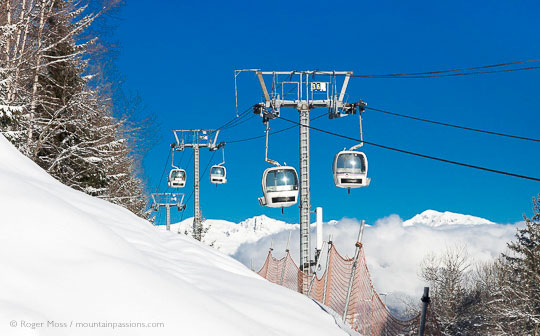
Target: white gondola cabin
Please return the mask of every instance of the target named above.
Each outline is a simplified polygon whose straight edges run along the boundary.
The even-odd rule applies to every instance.
[[[367,177],[368,167],[368,163],[366,155],[361,152],[348,150],[350,151],[340,151],[335,157],[333,165],[333,172],[334,182],[337,187],[344,188],[356,188],[369,186],[370,182],[370,178]]]
[[[224,166],[218,165],[214,165],[211,167],[210,176],[210,182],[216,184],[223,184],[227,183],[226,173],[226,169]]]
[[[295,168],[288,166],[279,166],[275,167],[272,167],[265,170],[262,177],[262,185],[263,197],[259,197],[259,203],[264,206],[275,208],[289,207],[297,203],[298,195],[298,176]]]
[[[186,180],[186,171],[183,169],[175,168],[170,171],[168,178],[168,183],[169,187],[176,188],[182,188],[185,186]]]

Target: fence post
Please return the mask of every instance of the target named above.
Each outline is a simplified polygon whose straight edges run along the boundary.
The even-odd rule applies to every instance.
[[[281,273],[280,285],[283,285],[284,276],[288,259],[291,234],[292,231],[289,231],[288,241],[287,244],[286,251],[286,255],[284,261],[284,262]]]
[[[422,303],[422,308],[420,324],[419,331],[419,336],[424,336],[424,334],[426,322],[427,309],[430,302],[429,293],[429,287],[424,287],[424,290],[423,295],[421,299]]]
[[[323,296],[322,303],[326,305],[326,300],[327,288],[329,272],[329,264],[330,254],[332,246],[332,235],[329,235],[328,247],[328,251],[326,261],[326,267],[324,284],[323,291]]]
[[[320,258],[317,258],[317,263],[315,268],[315,272],[314,270],[307,293],[307,296],[310,297],[310,295],[312,288],[314,282],[316,278],[316,273],[320,265]],[[321,245],[321,249],[322,251],[322,247]]]
[[[351,275],[349,281],[348,289],[345,304],[345,306],[342,319],[345,323],[348,310],[349,303],[353,285],[357,264],[358,259],[360,250],[363,231],[365,223],[365,220],[362,220],[357,241],[355,245],[356,246],[354,260],[351,271]]]

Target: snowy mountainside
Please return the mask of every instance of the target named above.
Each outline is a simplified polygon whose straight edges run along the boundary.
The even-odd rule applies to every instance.
[[[250,218],[238,223],[222,220],[208,219],[203,222],[203,229],[207,230],[203,237],[203,244],[211,245],[226,254],[233,255],[240,245],[246,243],[253,243],[264,237],[288,230],[294,230],[299,228],[299,224],[289,224],[283,221],[270,218],[264,215],[261,215]],[[171,232],[187,233],[191,236],[192,228],[193,218],[189,218],[178,223],[171,224]],[[165,229],[161,225],[160,229]]]
[[[69,188],[54,179],[18,151],[0,134],[0,271],[0,335],[134,335],[344,335],[332,318],[305,296],[267,282],[238,262],[214,249],[183,235],[158,230],[147,221],[120,207]]]
[[[416,215],[410,219],[403,222],[403,226],[425,225],[431,227],[438,227],[448,225],[475,225],[496,224],[486,219],[469,215],[466,215],[450,212],[449,211],[441,212],[433,210],[426,210],[421,213]]]
[[[210,219],[203,222],[203,226],[207,231],[203,238],[203,242],[216,248],[222,252],[229,255],[234,255],[242,244],[252,244],[266,237],[276,235],[284,231],[293,231],[299,229],[299,224],[291,224],[262,215],[250,218],[238,223],[231,222],[226,220]],[[431,227],[441,227],[449,225],[473,225],[494,224],[493,222],[479,217],[449,212],[440,212],[433,210],[427,210],[403,222],[403,226],[407,227],[419,225],[423,225]],[[193,219],[192,217],[171,225],[171,231],[191,235]],[[330,226],[337,226],[341,221],[333,220],[329,220],[326,224]],[[165,230],[165,226],[159,226],[160,229]]]

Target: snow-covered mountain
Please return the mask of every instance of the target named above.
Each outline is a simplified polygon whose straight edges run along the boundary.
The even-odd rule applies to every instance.
[[[203,222],[203,230],[207,232],[203,235],[203,244],[211,245],[226,254],[233,255],[241,244],[248,243],[253,243],[264,237],[288,230],[294,230],[298,228],[299,224],[289,224],[282,221],[270,218],[264,215],[249,218],[239,223],[222,220],[208,219]],[[192,233],[192,228],[193,218],[189,218],[180,222],[171,225],[171,231],[190,234]],[[160,229],[165,229],[161,225]]]
[[[268,236],[272,236],[284,231],[295,230],[299,229],[299,224],[291,224],[262,215],[243,220],[240,224],[224,220],[210,219],[204,221],[203,226],[206,231],[203,238],[203,242],[216,248],[222,252],[229,255],[234,255],[241,245],[247,243],[254,243]],[[433,210],[427,210],[403,222],[403,226],[409,226],[422,225],[432,227],[441,227],[447,225],[472,225],[495,224],[489,220],[478,217],[449,212],[440,212]],[[189,218],[180,222],[171,225],[171,231],[191,235],[192,229],[193,218]],[[328,220],[327,225],[334,226],[340,222],[336,220]],[[165,226],[159,226],[160,229],[165,230]]]
[[[232,258],[187,236],[158,230],[147,221],[120,207],[67,187],[50,176],[32,161],[19,152],[0,134],[0,335],[93,335],[307,335],[344,335],[344,331],[337,326],[334,318],[326,313],[310,299],[303,295],[266,281]],[[251,227],[262,227],[260,221],[254,221]]]
[[[425,211],[415,216],[410,219],[403,222],[403,226],[423,225],[431,227],[439,227],[447,225],[475,225],[496,224],[486,219],[469,215],[466,215],[450,212],[449,211],[441,212],[433,210],[425,210]]]

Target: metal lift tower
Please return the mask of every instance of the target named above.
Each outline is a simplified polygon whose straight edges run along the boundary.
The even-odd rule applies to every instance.
[[[159,211],[160,207],[166,207],[166,229],[170,231],[170,211],[171,207],[176,207],[180,211],[185,210],[185,205],[183,204],[184,194],[182,193],[152,193],[151,196],[152,200],[152,204],[151,208],[155,211]]]
[[[255,72],[263,92],[264,101],[254,107],[254,112],[260,114],[262,118],[271,119],[279,117],[281,108],[293,108],[299,111],[299,157],[300,179],[300,267],[303,272],[310,275],[312,263],[310,255],[310,215],[311,211],[310,192],[310,140],[309,135],[310,111],[314,108],[329,108],[329,118],[331,119],[355,113],[358,104],[352,104],[344,103],[346,91],[352,72],[348,71],[270,71],[248,70]],[[271,78],[271,90],[269,93],[264,78]],[[235,70],[235,78],[239,72],[245,70]]]
[[[202,237],[202,214],[200,206],[200,194],[199,157],[199,148],[207,148],[211,151],[219,149],[224,143],[217,144],[217,139],[219,134],[219,130],[210,130],[194,129],[192,130],[173,130],[176,141],[176,145],[173,149],[181,151],[187,148],[193,148],[194,152],[194,210],[193,233],[194,238],[200,241]]]

